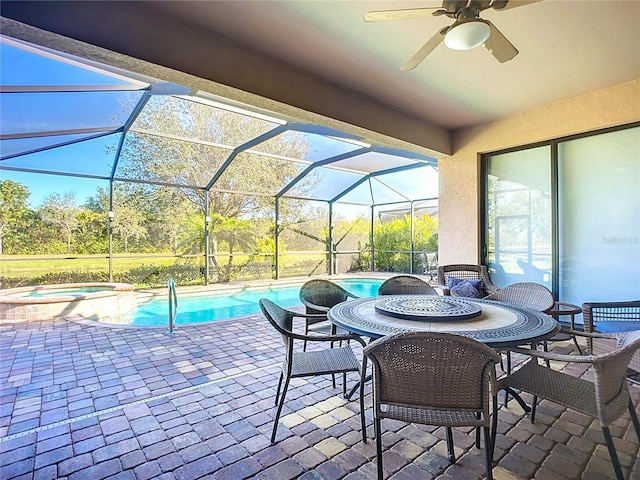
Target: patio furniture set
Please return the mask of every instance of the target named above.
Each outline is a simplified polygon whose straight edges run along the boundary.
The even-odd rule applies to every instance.
[[[501,389],[512,394],[534,422],[538,398],[549,400],[597,419],[601,427],[617,480],[624,478],[609,426],[628,410],[639,441],[640,425],[629,392],[627,369],[640,354],[640,302],[585,303],[582,308],[555,301],[550,291],[538,283],[522,282],[500,289],[493,285],[486,267],[473,265],[438,266],[438,282],[443,296],[421,278],[400,274],[385,281],[374,298],[358,298],[329,280],[311,280],[301,287],[300,298],[306,309],[304,313],[287,310],[266,299],[259,300],[262,312],[284,341],[285,355],[275,399],[277,407],[271,438],[276,443],[278,424],[291,378],[330,374],[342,374],[345,398],[359,390],[360,416],[363,442],[367,442],[364,395],[368,359],[373,365],[373,415],[378,480],[383,478],[381,419],[388,418],[406,422],[445,427],[448,459],[455,463],[452,427],[466,426],[476,428],[476,447],[481,447],[481,429],[483,434],[487,478],[491,480],[498,416],[497,394]],[[550,361],[589,364],[593,373],[589,378],[579,378],[552,368]],[[577,356],[547,352],[547,341],[562,339],[559,334],[569,335],[577,348]],[[511,351],[530,358],[523,366],[512,372],[510,358]],[[346,372],[359,372],[359,381],[348,395],[346,388]],[[574,314],[584,312],[585,326],[582,332],[574,329]],[[586,338],[591,354],[583,354],[575,337]],[[502,363],[501,351],[507,354],[507,366],[498,378],[496,365]],[[524,402],[517,392],[527,392],[534,396],[530,409]],[[297,317],[304,320],[304,333],[295,333],[294,322]],[[562,315],[571,315],[570,327],[560,325],[557,318]],[[307,342],[323,343],[328,347],[307,350]],[[356,344],[362,347],[362,363],[351,347]],[[304,344],[302,349],[295,349],[296,341]],[[317,331],[322,325],[328,333]]]

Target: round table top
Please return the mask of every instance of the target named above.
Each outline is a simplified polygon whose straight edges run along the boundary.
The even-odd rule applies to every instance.
[[[425,331],[455,333],[472,338],[495,348],[505,348],[545,340],[559,332],[560,326],[557,320],[546,314],[532,309],[512,306],[504,303],[486,300],[468,298],[440,296],[408,295],[398,295],[399,304],[404,305],[409,309],[414,302],[421,310],[420,303],[428,298],[430,302],[442,302],[442,312],[446,312],[452,304],[477,306],[481,306],[481,314],[475,318],[453,317],[449,320],[439,315],[433,319],[427,317],[411,316],[409,312],[401,318],[385,314],[376,309],[376,303],[391,296],[356,299],[344,302],[335,306],[329,310],[328,317],[335,324],[349,331],[372,338],[408,331]]]

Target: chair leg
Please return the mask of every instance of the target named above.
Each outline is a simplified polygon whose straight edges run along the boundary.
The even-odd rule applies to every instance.
[[[476,448],[480,449],[481,447],[480,432],[480,428],[478,427],[477,426],[475,430],[476,432],[476,437],[475,444]],[[479,419],[481,418],[481,414],[482,413],[478,412],[476,414],[476,419],[480,420]]]
[[[571,336],[576,347],[580,355],[583,355],[582,349],[578,343],[577,339],[575,335],[571,335]]]
[[[536,409],[537,403],[538,400],[536,396],[533,396],[531,408],[531,423],[533,423],[534,422]]]
[[[490,438],[491,444],[486,446],[486,448],[491,450],[491,460],[493,463],[493,459],[495,448],[497,433],[498,414],[498,410],[497,395],[494,395],[492,405],[493,405],[492,409],[491,440]]]
[[[343,372],[343,397],[346,396],[346,389],[347,377],[347,373],[345,372]]]
[[[378,480],[383,480],[383,472],[382,453],[381,426],[381,422],[379,418],[374,418],[374,427],[376,439],[376,446],[377,468],[377,474]]]
[[[284,373],[285,372],[281,371],[278,384],[275,398],[274,403],[274,405],[277,405],[281,389],[283,378]]]
[[[447,444],[448,458],[451,463],[455,463],[455,454],[453,444],[453,434],[452,427],[446,427],[446,438]]]
[[[507,374],[510,375],[512,366],[511,365],[511,352],[507,350],[506,352],[507,366]],[[509,398],[509,394],[508,390],[504,390],[504,407],[506,408],[508,404]]]
[[[362,368],[360,382],[360,400],[360,408],[361,424],[363,443],[367,443],[366,428],[365,414],[364,403],[364,388],[366,371],[366,367],[367,359],[365,355],[363,359]]]
[[[275,439],[278,425],[279,418],[282,410],[285,399],[286,393],[289,385],[290,377],[291,376],[287,376],[284,385],[283,389],[282,394],[279,401],[275,417],[274,422],[271,438],[271,444],[275,443]]]
[[[633,404],[631,398],[629,398],[629,410],[631,418],[635,428],[636,434],[640,442],[640,423]]]
[[[603,435],[604,435],[611,459],[616,477],[617,480],[624,480],[624,478],[618,457],[615,448],[611,434],[608,427],[602,426]]]
[[[548,352],[548,343],[546,340],[542,342],[544,352]],[[550,366],[550,362],[548,359],[544,361],[547,368],[551,368]],[[535,348],[533,344],[532,343],[532,348]]]
[[[491,448],[492,444],[491,435],[489,427],[483,427],[485,442],[485,454],[486,470],[486,474],[487,480],[492,480],[493,478],[492,474],[493,458],[493,449]]]

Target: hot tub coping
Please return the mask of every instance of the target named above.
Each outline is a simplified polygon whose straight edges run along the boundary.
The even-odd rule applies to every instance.
[[[125,292],[134,290],[134,285],[126,283],[111,282],[94,282],[92,283],[75,283],[32,286],[18,287],[0,290],[0,304],[14,304],[18,305],[33,304],[45,304],[63,302],[72,302],[81,300],[101,298],[113,295],[116,292]],[[65,294],[56,296],[36,297],[31,297],[24,295],[34,291],[51,290],[58,290],[78,288],[96,288],[94,287],[103,288],[103,291],[80,293],[72,295]]]

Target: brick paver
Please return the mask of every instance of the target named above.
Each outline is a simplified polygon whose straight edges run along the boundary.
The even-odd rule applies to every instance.
[[[340,381],[334,390],[329,377],[292,380],[274,446],[269,441],[275,409],[273,402],[281,362],[280,339],[260,314],[246,318],[177,328],[171,335],[162,328],[132,328],[105,326],[86,321],[38,321],[0,325],[0,479],[32,478],[164,480],[227,479],[326,479],[369,480],[376,477],[370,384],[366,390],[368,443],[362,443],[358,402],[342,399]],[[515,402],[500,410],[494,472],[497,480],[608,478],[614,475],[599,426],[593,419],[542,400],[534,425]],[[484,475],[483,451],[475,448],[473,432],[468,429],[455,429],[456,464],[448,463],[443,429],[383,420],[384,469],[394,479],[475,479]],[[622,464],[629,478],[640,479],[639,445],[627,414],[612,427]],[[640,413],[640,387],[632,386],[632,398]],[[571,344],[555,342],[558,348],[569,349]],[[581,366],[572,368],[575,374],[585,373]]]

